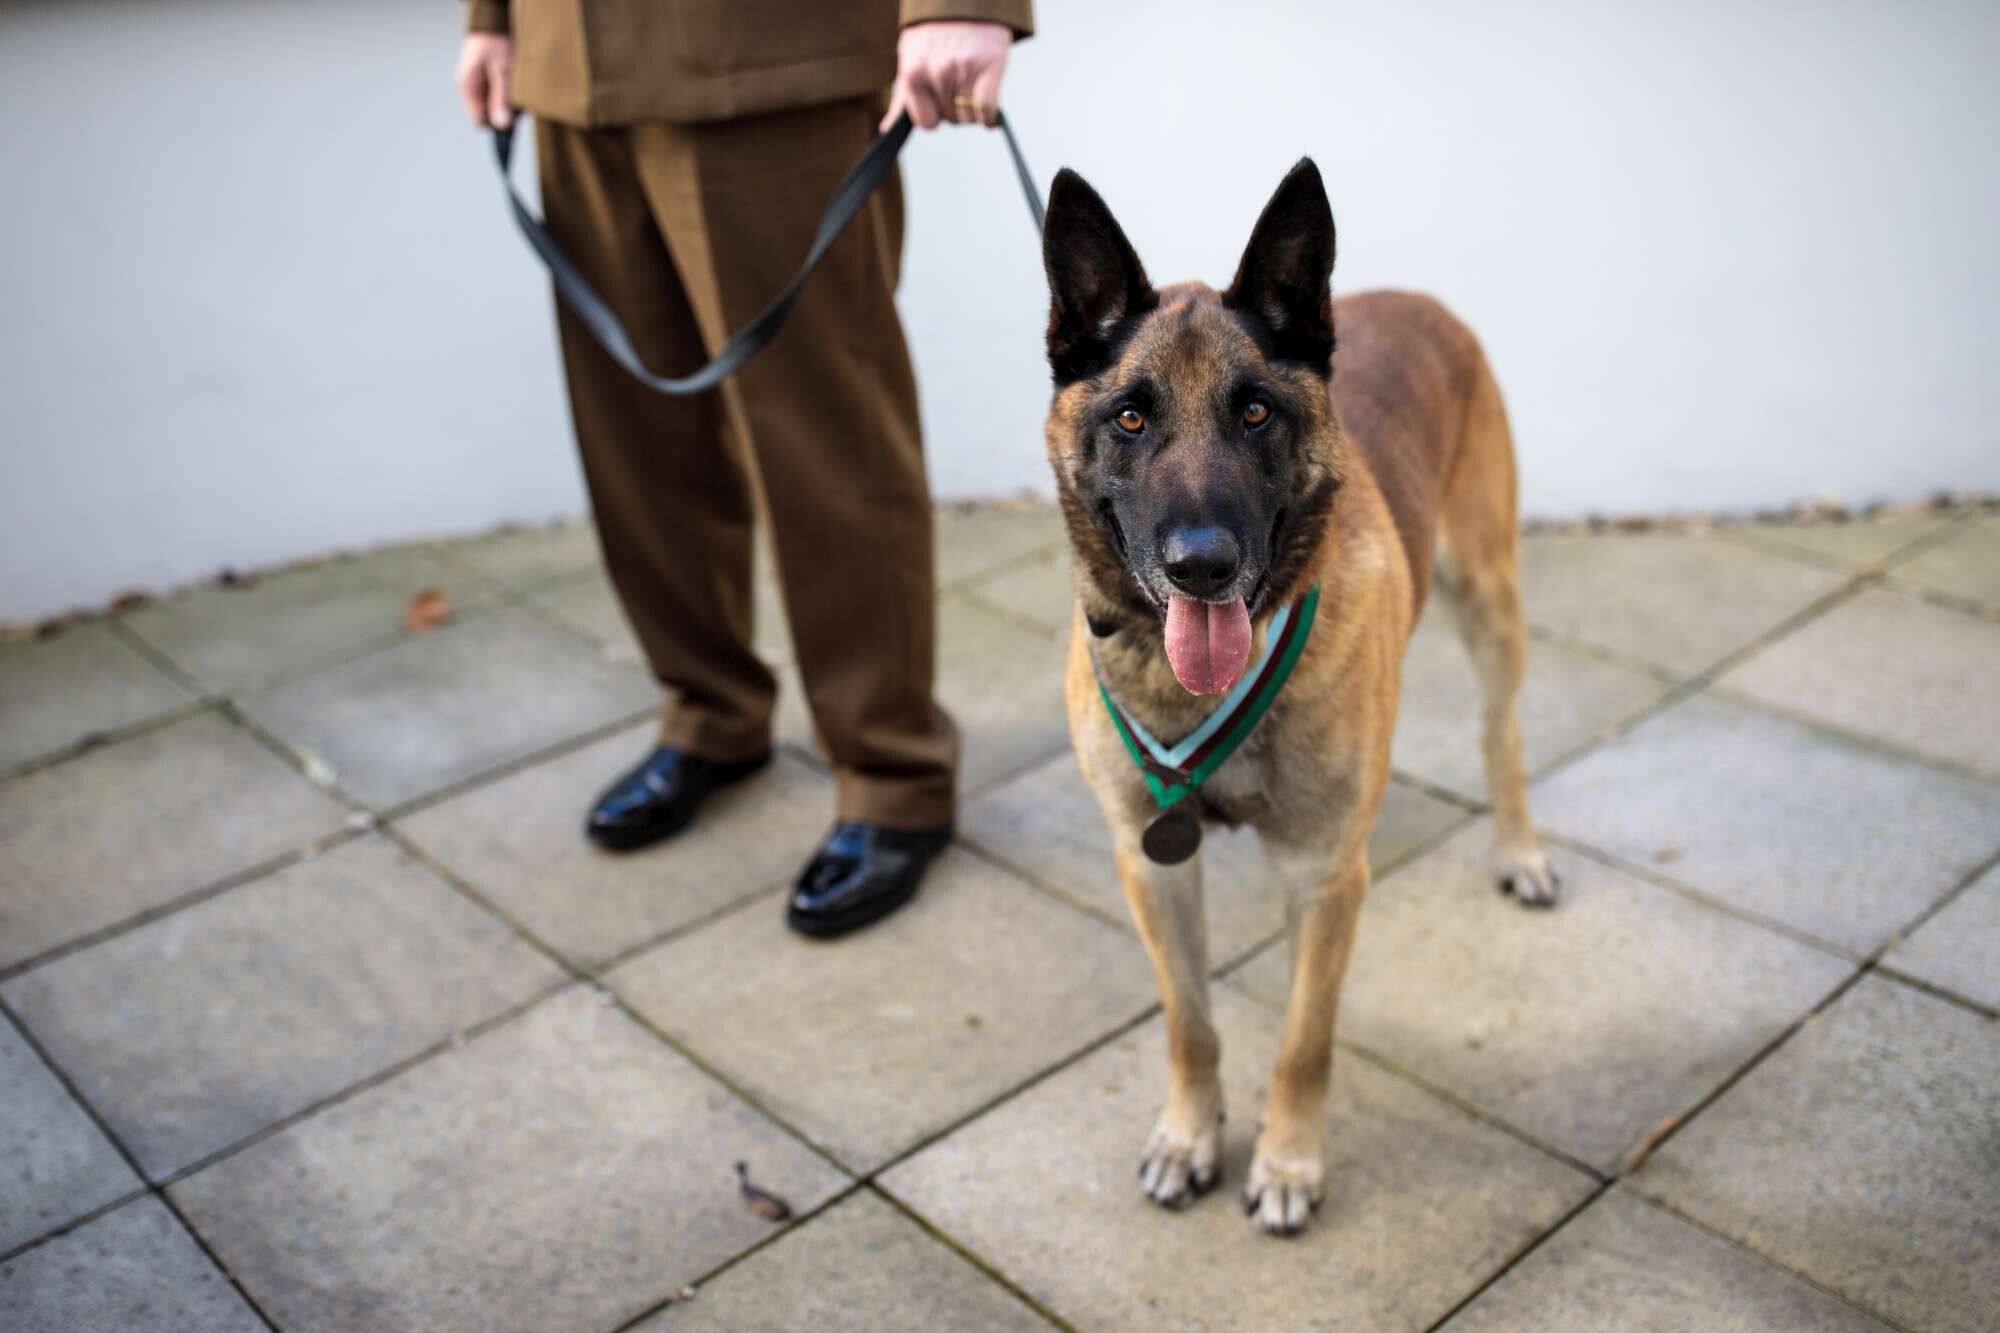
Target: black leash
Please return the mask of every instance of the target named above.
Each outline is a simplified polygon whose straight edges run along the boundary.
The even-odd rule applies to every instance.
[[[660,393],[684,397],[714,388],[769,344],[781,329],[809,279],[829,248],[891,171],[913,128],[906,112],[877,136],[834,190],[802,267],[761,313],[728,339],[713,361],[687,377],[654,375],[640,360],[629,334],[605,300],[595,291],[514,188],[510,173],[513,127],[493,129],[495,155],[502,183],[519,229],[547,267],[559,295],[610,356],[641,382]],[[1044,222],[1044,206],[1026,161],[1009,123],[1001,115],[996,121],[1005,138],[1038,234]]]

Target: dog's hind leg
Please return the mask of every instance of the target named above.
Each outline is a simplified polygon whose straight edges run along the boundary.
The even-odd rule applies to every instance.
[[[1496,384],[1482,358],[1467,405],[1463,444],[1443,497],[1439,526],[1444,547],[1437,584],[1452,608],[1478,678],[1482,697],[1483,759],[1496,830],[1495,866],[1500,888],[1528,905],[1553,905],[1558,884],[1541,849],[1529,813],[1516,701],[1525,673],[1527,645],[1519,592],[1515,461],[1504,407]]]
[[[1324,1186],[1323,1147],[1327,1097],[1332,1071],[1332,1039],[1339,997],[1362,901],[1370,881],[1364,830],[1357,846],[1343,851],[1330,876],[1324,856],[1269,847],[1272,863],[1286,883],[1292,954],[1292,979],[1280,1052],[1243,1197],[1245,1208],[1267,1234],[1298,1235],[1321,1200]]]
[[[1129,906],[1153,964],[1163,1004],[1169,1059],[1167,1101],[1143,1153],[1139,1174],[1143,1192],[1162,1206],[1177,1209],[1208,1190],[1219,1176],[1223,1099],[1219,1076],[1220,1043],[1211,1018],[1200,856],[1173,867],[1153,863],[1135,846],[1120,845],[1115,859]]]

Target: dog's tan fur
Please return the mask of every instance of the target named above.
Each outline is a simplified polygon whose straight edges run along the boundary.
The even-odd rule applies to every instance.
[[[1246,1205],[1271,1233],[1296,1233],[1323,1194],[1322,1133],[1338,996],[1369,874],[1367,843],[1388,781],[1402,654],[1433,581],[1455,610],[1483,690],[1486,770],[1496,816],[1498,873],[1528,904],[1552,901],[1554,882],[1529,821],[1515,708],[1526,653],[1518,595],[1515,462],[1502,398],[1474,336],[1435,300],[1391,291],[1347,297],[1333,306],[1339,341],[1330,396],[1306,370],[1265,362],[1211,288],[1190,284],[1161,290],[1158,308],[1120,352],[1118,365],[1190,383],[1249,364],[1269,380],[1310,385],[1324,415],[1304,429],[1311,455],[1301,486],[1325,476],[1340,481],[1301,578],[1272,595],[1257,617],[1253,655],[1261,650],[1270,613],[1316,581],[1323,590],[1317,622],[1294,673],[1257,731],[1200,790],[1203,818],[1257,829],[1286,892],[1293,945],[1292,986],[1283,1039],[1245,1192]],[[1068,663],[1067,696],[1076,755],[1112,829],[1120,878],[1161,987],[1170,1054],[1166,1106],[1145,1148],[1141,1182],[1154,1200],[1175,1207],[1214,1181],[1220,1154],[1219,1042],[1209,1012],[1200,858],[1174,868],[1152,863],[1140,849],[1140,834],[1156,811],[1099,698],[1092,650],[1113,693],[1154,734],[1170,740],[1189,733],[1216,703],[1190,694],[1174,678],[1155,635],[1092,636],[1085,615],[1117,601],[1128,574],[1073,496],[1086,385],[1057,393],[1046,435],[1075,550],[1079,600]]]

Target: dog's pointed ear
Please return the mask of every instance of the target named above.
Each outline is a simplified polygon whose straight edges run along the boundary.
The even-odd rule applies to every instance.
[[[1054,179],[1046,212],[1042,250],[1052,301],[1047,336],[1048,359],[1058,387],[1097,373],[1108,365],[1112,339],[1118,325],[1157,306],[1157,300],[1137,255],[1101,197],[1079,174],[1065,167]]]
[[[1308,365],[1324,376],[1329,374],[1335,340],[1330,285],[1335,256],[1335,225],[1320,173],[1310,158],[1303,158],[1289,171],[1258,219],[1233,281],[1224,298],[1225,305],[1253,319],[1268,332],[1275,357]]]

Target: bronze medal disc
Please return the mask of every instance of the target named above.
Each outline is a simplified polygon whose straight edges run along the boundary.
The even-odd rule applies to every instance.
[[[1163,865],[1176,865],[1186,861],[1196,853],[1201,841],[1200,821],[1183,804],[1162,812],[1149,823],[1142,835],[1142,848],[1150,860]]]

